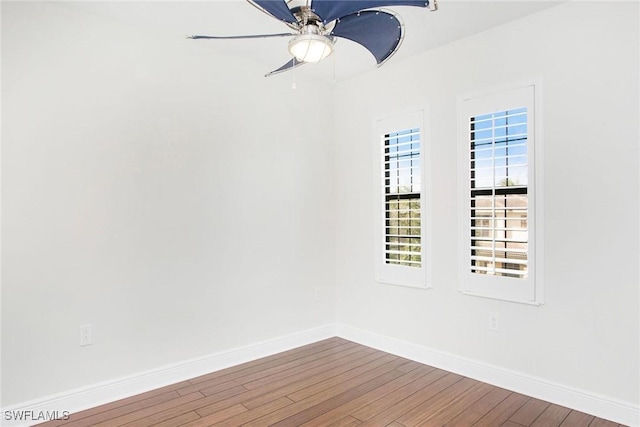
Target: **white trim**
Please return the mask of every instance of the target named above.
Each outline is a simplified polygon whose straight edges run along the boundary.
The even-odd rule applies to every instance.
[[[339,337],[399,356],[513,391],[593,415],[605,419],[630,426],[640,426],[640,406],[630,402],[626,402],[582,390],[493,365],[450,354],[423,346],[392,338],[338,323],[337,330]]]
[[[68,411],[73,413],[135,395],[229,367],[336,336],[336,328],[335,323],[320,327],[208,355],[122,377],[13,405],[2,409],[0,415],[0,425],[15,427],[25,425],[33,425],[5,421],[5,411],[32,411],[37,414],[41,411],[58,412]]]

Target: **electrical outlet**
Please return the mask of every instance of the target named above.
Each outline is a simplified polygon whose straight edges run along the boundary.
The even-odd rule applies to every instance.
[[[91,345],[92,343],[92,325],[90,324],[80,325],[80,346],[84,346]]]
[[[316,287],[314,290],[314,300],[316,301],[320,301],[320,296],[321,292],[320,288]]]
[[[489,329],[493,331],[498,331],[499,329],[499,314],[495,313],[489,313],[489,318],[490,316],[489,323]]]

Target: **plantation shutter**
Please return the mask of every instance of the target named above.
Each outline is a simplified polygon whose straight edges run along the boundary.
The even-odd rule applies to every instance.
[[[422,263],[421,254],[422,249],[421,234],[421,198],[420,129],[414,128],[402,130],[384,135],[383,148],[383,160],[384,180],[383,184],[385,199],[384,204],[385,222],[384,235],[385,247],[384,251],[386,263],[414,267],[420,267]]]
[[[416,110],[376,120],[374,130],[376,148],[373,152],[375,204],[374,208],[375,230],[375,280],[382,283],[424,288],[429,287],[427,254],[429,250],[425,220],[428,200],[426,196],[428,187],[425,170],[426,149],[424,127],[425,110]]]
[[[473,273],[518,278],[526,278],[528,274],[528,147],[527,108],[523,107],[471,117],[469,121],[470,177],[470,231],[471,249],[470,268]]]

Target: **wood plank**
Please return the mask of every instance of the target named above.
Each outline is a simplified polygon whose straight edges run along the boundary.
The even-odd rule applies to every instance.
[[[531,425],[533,427],[556,427],[560,425],[569,414],[571,411],[570,409],[553,404],[550,404],[545,410]]]
[[[436,368],[417,362],[409,360],[406,364],[398,368],[399,372],[407,373],[421,367],[428,367],[432,369],[432,370]]]
[[[218,381],[214,379],[194,384],[190,384],[176,391],[181,395],[190,394],[194,392],[203,392],[203,390],[207,390],[209,395],[214,394],[233,388],[244,385],[242,379],[236,379],[227,381],[223,380]]]
[[[475,427],[492,427],[501,425],[505,422],[531,399],[528,397],[517,393],[513,393],[488,412],[473,425]]]
[[[348,371],[339,375],[331,377],[307,387],[296,391],[287,395],[287,397],[294,401],[301,401],[328,389],[338,386],[348,380],[350,380],[373,369],[387,365],[391,362],[396,362],[397,366],[399,366],[403,359],[399,359],[397,356],[385,355],[383,357],[365,365],[363,365],[352,371]]]
[[[248,410],[240,404],[238,404],[222,410],[186,424],[181,427],[206,427],[210,426],[239,414],[246,412]]]
[[[242,403],[249,409],[260,406],[272,400],[289,395],[325,381],[329,381],[333,378],[343,374],[341,378],[343,381],[358,375],[370,369],[388,362],[391,358],[385,359],[385,354],[381,352],[371,353],[353,354],[349,356],[350,360],[348,361],[342,359],[320,367],[307,371],[293,382],[288,378],[267,385],[252,391],[258,391],[257,396]]]
[[[303,427],[324,427],[341,419],[362,407],[375,402],[402,387],[413,382],[431,372],[434,368],[424,365],[412,365],[418,367],[405,373],[405,370],[396,369],[399,373],[404,374],[397,378],[355,399],[351,399],[344,403],[301,425]],[[406,364],[401,367],[405,368],[411,364]]]
[[[194,411],[190,411],[182,414],[176,417],[168,419],[160,423],[154,424],[154,427],[179,427],[189,422],[200,418],[198,414]],[[125,427],[129,427],[128,425]]]
[[[362,421],[365,421],[390,408],[398,404],[405,399],[423,389],[448,374],[447,372],[439,369],[435,369],[426,375],[407,385],[387,395],[383,401],[372,402],[352,413],[353,417]]]
[[[535,420],[539,416],[543,413],[550,404],[547,402],[542,401],[537,399],[531,398],[517,411],[512,415],[509,419],[514,422],[524,426],[530,426]]]
[[[497,387],[493,387],[491,391],[484,396],[479,400],[471,405],[459,414],[448,421],[445,425],[445,427],[466,427],[471,426],[479,420],[501,402],[507,398],[511,393],[510,391]]]
[[[457,397],[454,401],[438,411],[435,411],[427,417],[420,421],[419,426],[424,427],[440,427],[446,424],[448,420],[454,418],[470,406],[475,403],[491,391],[492,386],[483,383],[479,383],[461,395]]]
[[[420,405],[424,402],[435,396],[463,379],[463,377],[450,373],[432,383],[395,405],[388,408],[363,422],[360,426],[373,427],[386,426],[404,415],[409,411]]]
[[[395,358],[395,359],[383,365],[337,385],[300,401],[296,402],[292,405],[281,409],[273,413],[246,424],[247,427],[268,426],[281,421],[289,417],[314,406],[324,401],[339,395],[388,373],[394,370],[405,363],[403,359]]]
[[[598,418],[595,418],[589,425],[589,427],[617,427],[620,425],[619,424],[606,420]]]
[[[436,412],[455,401],[457,397],[478,384],[480,382],[468,378],[464,378],[451,386],[409,411],[396,420],[408,427],[417,426],[423,419]]]
[[[569,414],[560,425],[562,427],[579,427],[588,426],[593,421],[595,417],[578,411],[572,410]]]
[[[264,390],[270,390],[272,386],[268,385],[267,386],[253,390],[249,390],[246,392],[206,406],[202,407],[197,410],[198,414],[203,417],[237,403],[241,403],[249,409],[262,405],[258,405],[250,407],[247,406],[247,401],[251,402],[253,398],[258,398],[263,394]],[[394,361],[398,357],[387,355],[379,359],[369,363],[369,365],[373,365],[378,366],[383,364],[379,361],[389,356]],[[277,396],[270,400],[274,400],[281,396]],[[368,369],[372,369],[369,366]],[[268,402],[262,402],[263,404]]]
[[[344,404],[365,394],[370,391],[385,385],[396,378],[403,375],[400,371],[394,369],[360,385],[349,389],[338,395],[332,397],[304,410],[298,412],[274,424],[269,425],[273,427],[278,427],[299,426],[310,420],[317,418],[320,415]]]
[[[358,426],[362,422],[350,416],[348,416],[330,425],[329,427],[353,427]]]
[[[217,426],[236,427],[275,411],[279,409],[294,403],[294,402],[284,396],[282,398],[272,401],[266,404],[247,411],[239,415],[235,416],[215,425]]]
[[[272,386],[268,385],[263,387],[249,391],[198,409],[198,415],[205,416],[222,409],[237,403],[241,403],[249,409],[255,408],[278,398],[285,396],[287,391],[291,391],[289,386],[271,392]],[[367,363],[366,369],[356,369],[352,371],[366,372],[374,368],[390,362],[388,360],[396,360],[396,356],[387,355],[380,353],[384,356]],[[270,396],[268,400],[262,398],[265,392]],[[260,404],[255,403],[256,400],[260,400]],[[291,386],[296,386],[296,383],[292,383]],[[292,389],[297,391],[297,388]]]

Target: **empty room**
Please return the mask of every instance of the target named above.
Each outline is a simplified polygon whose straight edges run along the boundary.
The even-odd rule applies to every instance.
[[[103,1],[1,1],[1,271],[0,424],[8,426],[379,426],[640,426],[640,6],[637,1],[333,0]]]

